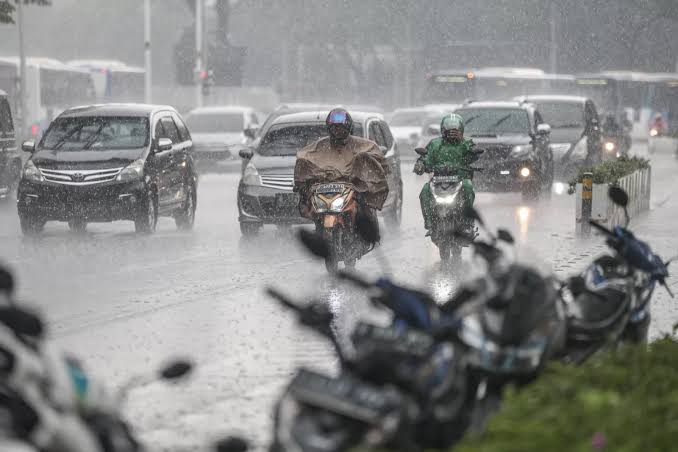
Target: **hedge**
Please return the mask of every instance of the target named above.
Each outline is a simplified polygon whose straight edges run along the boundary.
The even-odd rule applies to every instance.
[[[579,367],[556,364],[549,366],[536,382],[520,391],[507,390],[502,408],[491,420],[485,433],[469,435],[455,448],[454,452],[559,452],[595,451],[636,452],[678,450],[678,343],[671,338],[667,337],[650,345],[627,346],[600,356]]]
[[[590,172],[593,176],[593,184],[614,184],[621,178],[630,174],[637,170],[642,169],[649,168],[650,164],[649,160],[637,157],[627,157],[623,156],[615,160],[606,161],[594,166],[583,167],[579,169],[578,173],[569,183],[570,188],[569,191],[570,194],[574,193],[576,184],[582,182],[584,173]]]

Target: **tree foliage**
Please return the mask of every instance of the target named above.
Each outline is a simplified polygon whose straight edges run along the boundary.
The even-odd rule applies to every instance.
[[[0,0],[0,24],[7,23],[14,23],[13,14],[16,8],[14,4],[9,0]],[[51,0],[24,0],[24,5],[33,4],[41,6],[48,6],[51,4]]]

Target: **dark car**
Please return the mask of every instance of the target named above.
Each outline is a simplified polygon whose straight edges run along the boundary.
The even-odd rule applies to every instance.
[[[600,119],[594,103],[591,99],[585,97],[558,95],[537,95],[515,99],[534,104],[542,117],[551,127],[551,146],[554,156],[556,176],[562,180],[568,180],[575,175],[580,167],[592,163],[600,162],[603,158],[602,135]]]
[[[197,178],[191,154],[192,143],[190,134],[182,118],[173,107],[135,104],[113,104],[72,108],[59,115],[51,124],[38,145],[30,141],[23,143],[23,150],[32,153],[24,168],[17,195],[18,211],[22,230],[26,235],[40,232],[47,221],[66,221],[72,230],[83,231],[88,222],[133,221],[137,232],[153,233],[159,215],[174,217],[178,229],[190,229],[193,225],[197,200]]]
[[[286,225],[307,223],[298,210],[298,195],[292,192],[297,152],[305,146],[327,135],[326,119],[328,111],[282,115],[270,121],[262,132],[261,139],[256,149],[242,151],[241,155],[244,159],[244,169],[238,190],[238,203],[240,227],[243,235],[252,235],[257,233],[264,224]],[[398,150],[388,125],[379,113],[352,112],[354,127],[353,134],[374,141],[381,147],[390,169],[388,178],[389,194],[382,211],[388,226],[393,227],[400,226],[402,207],[402,183]]]
[[[6,94],[0,90],[0,201],[9,198],[20,178],[22,162],[17,147],[12,114],[9,102]]]
[[[521,102],[471,102],[456,110],[465,120],[465,136],[475,142],[477,148],[485,150],[480,159],[473,165],[484,169],[476,174],[473,181],[479,190],[502,192],[520,191],[525,198],[537,198],[543,193],[549,193],[554,177],[554,165],[553,156],[550,146],[550,126],[544,122],[540,113],[533,104]]]

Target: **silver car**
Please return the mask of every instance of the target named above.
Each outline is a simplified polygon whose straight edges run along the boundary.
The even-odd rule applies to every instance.
[[[298,209],[298,195],[293,192],[293,176],[297,152],[305,146],[327,135],[327,130],[325,121],[328,111],[289,114],[281,116],[268,123],[256,148],[245,149],[239,153],[243,161],[243,170],[237,197],[241,232],[246,236],[256,235],[265,224],[286,225],[307,223],[309,221],[300,216]],[[389,127],[380,113],[350,112],[354,122],[353,135],[369,139],[377,143],[382,150],[390,169],[388,177],[389,193],[382,212],[387,225],[394,228],[399,227],[401,221],[402,201],[402,182],[398,149]]]

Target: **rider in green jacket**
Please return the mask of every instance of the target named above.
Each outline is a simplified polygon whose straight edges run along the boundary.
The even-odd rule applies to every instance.
[[[427,153],[418,159],[414,168],[414,172],[420,175],[426,172],[433,172],[446,166],[466,168],[467,169],[455,172],[463,178],[462,185],[462,191],[466,204],[473,206],[475,195],[472,181],[473,171],[469,166],[474,160],[474,142],[463,138],[464,126],[463,118],[457,114],[451,114],[444,117],[441,123],[441,138],[436,138],[430,141],[426,148]],[[430,188],[430,184],[426,183],[420,192],[420,202],[428,237],[432,225],[433,213],[433,195]]]

